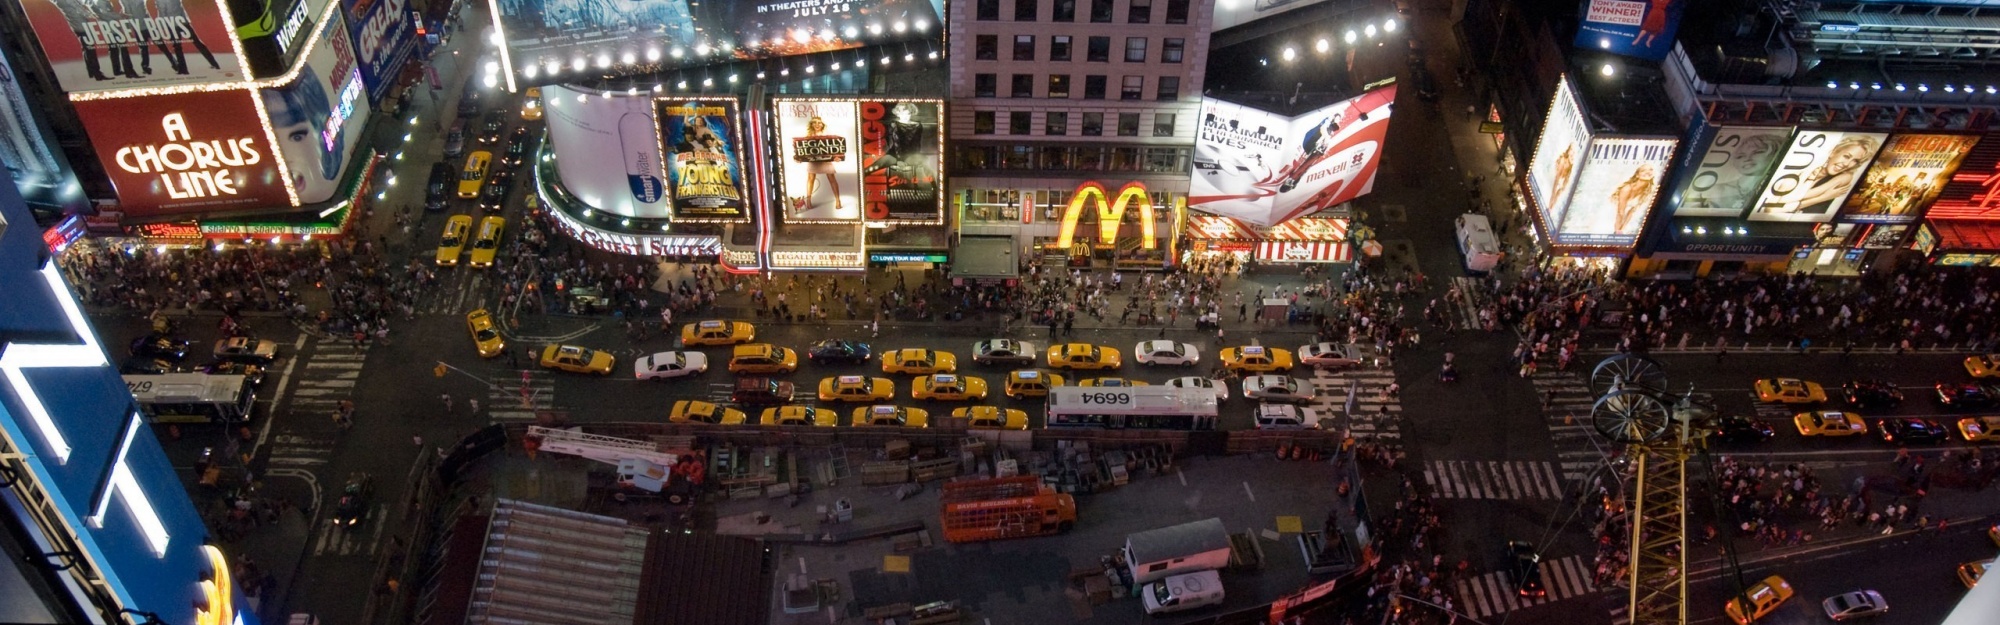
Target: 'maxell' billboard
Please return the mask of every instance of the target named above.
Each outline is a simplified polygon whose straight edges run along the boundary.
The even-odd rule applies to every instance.
[[[1627,138],[1599,136],[1590,141],[1587,155],[1563,220],[1550,227],[1556,243],[1599,246],[1629,246],[1635,243],[1653,204],[1678,141],[1671,138]]]
[[[157,0],[115,3],[91,0],[21,0],[23,9],[62,88],[69,92],[96,91],[242,80],[244,69],[234,50],[231,25],[224,22],[218,0]]]
[[[1559,82],[1532,160],[1527,171],[1530,189],[1542,221],[1549,232],[1555,232],[1563,222],[1577,176],[1584,161],[1590,133],[1570,82],[1565,75]]]
[[[542,89],[549,143],[563,186],[593,209],[626,217],[664,219],[670,214],[651,93],[631,97],[621,92],[598,92],[551,85]]]
[[[1797,133],[1749,216],[1752,221],[1825,222],[1831,220],[1849,193],[1860,181],[1863,168],[1881,147],[1886,134],[1818,131],[1807,130]]]
[[[772,103],[780,137],[779,145],[783,191],[781,202],[785,221],[793,223],[858,221],[862,215],[857,111],[854,101],[781,100]]]
[[[940,125],[942,103],[935,101],[863,101],[858,103],[861,131],[861,162],[864,190],[864,218],[870,221],[892,221],[940,223],[942,219],[943,186],[940,179],[941,138]]]
[[[1842,220],[1853,222],[1904,223],[1915,221],[1923,208],[1932,202],[1978,140],[1979,136],[1932,134],[1902,134],[1892,137],[1868,169],[1861,183],[1845,203]]]
[[[140,218],[195,212],[209,212],[290,206],[289,199],[249,90],[225,90],[111,100],[80,101],[73,104],[118,195],[121,212]]]
[[[656,99],[660,137],[667,163],[673,213],[676,219],[737,219],[744,216],[743,178],[740,160],[739,104],[732,98],[694,100]]]
[[[1396,90],[1392,84],[1293,118],[1217,100],[1204,99],[1188,200],[1188,207],[1266,227],[1343,203],[1370,192],[1379,166]]]
[[[409,15],[408,0],[343,0],[350,32],[370,102],[378,104],[396,82],[404,64],[415,48],[414,25]]]
[[[1789,144],[1788,140],[1793,131],[1791,127],[1722,127],[1714,129],[1714,133],[1699,161],[1695,172],[1681,190],[1679,206],[1674,211],[1675,216],[1741,217],[1757,200],[1772,169]]]

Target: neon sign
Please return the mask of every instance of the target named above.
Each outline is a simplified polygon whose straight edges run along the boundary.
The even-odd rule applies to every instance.
[[[1155,249],[1155,211],[1144,184],[1138,181],[1129,182],[1117,192],[1114,200],[1104,186],[1095,181],[1086,181],[1074,192],[1063,214],[1057,242],[1058,247],[1067,248],[1072,245],[1077,224],[1086,203],[1095,198],[1100,242],[1109,243],[1115,240],[1125,211],[1129,204],[1136,202],[1140,212],[1141,242],[1142,249]]]
[[[349,79],[345,81],[322,135],[324,147],[329,151],[335,151],[337,142],[342,138],[344,122],[350,118],[354,112],[355,104],[363,89],[363,82],[358,66],[348,72]]]
[[[115,162],[121,169],[134,174],[158,173],[170,197],[177,199],[210,197],[220,195],[235,195],[239,193],[237,176],[231,168],[255,165],[263,159],[251,137],[200,141],[192,140],[188,125],[181,113],[170,113],[162,118],[161,125],[169,143],[156,145],[124,146],[115,151]]]
[[[196,613],[195,625],[229,625],[238,621],[233,604],[233,580],[227,562],[219,549],[211,545],[204,545],[201,549],[212,569],[212,579],[201,582],[200,587],[205,603]]]

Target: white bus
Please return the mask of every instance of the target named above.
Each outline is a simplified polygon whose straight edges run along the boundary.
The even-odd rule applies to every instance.
[[[1213,390],[1202,388],[1182,388],[1161,386],[1109,387],[1064,387],[1049,389],[1045,423],[1048,428],[1083,427],[1127,429],[1214,430],[1218,415],[1218,400]]]
[[[255,401],[255,388],[244,375],[219,375],[195,373],[175,373],[159,375],[124,375],[124,379],[142,412],[151,421],[157,423],[240,423],[250,419]]]

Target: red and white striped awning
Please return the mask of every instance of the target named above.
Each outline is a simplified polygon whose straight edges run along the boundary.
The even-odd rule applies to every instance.
[[[1268,241],[1258,243],[1255,257],[1258,261],[1280,263],[1320,263],[1351,262],[1352,258],[1351,246],[1345,243]]]

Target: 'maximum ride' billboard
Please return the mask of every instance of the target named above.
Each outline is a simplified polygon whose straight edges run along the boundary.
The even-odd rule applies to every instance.
[[[1204,99],[1188,199],[1188,207],[1267,228],[1298,216],[1333,207],[1370,192],[1379,167],[1397,87],[1392,84],[1293,118],[1213,99]]]

